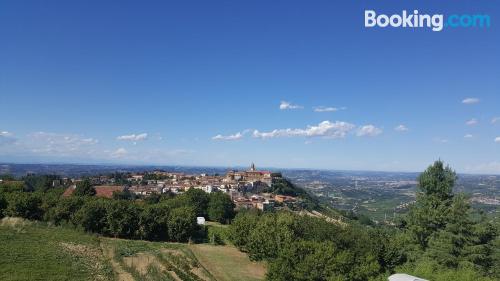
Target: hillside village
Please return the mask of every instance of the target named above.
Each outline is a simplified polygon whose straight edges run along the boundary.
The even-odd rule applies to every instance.
[[[237,209],[258,209],[262,211],[272,211],[286,208],[293,210],[301,209],[301,199],[294,196],[275,194],[271,193],[273,183],[283,180],[282,173],[263,170],[257,170],[253,162],[249,169],[244,171],[230,170],[224,175],[190,174],[158,170],[151,172],[116,174],[94,176],[90,178],[95,187],[97,197],[112,198],[114,193],[127,192],[143,198],[154,195],[169,194],[181,194],[192,188],[202,190],[207,193],[218,192],[223,192],[229,195]],[[69,186],[63,194],[64,197],[69,197],[75,190],[76,184],[83,179],[77,178],[64,178],[59,181],[54,181],[53,186],[64,185]]]

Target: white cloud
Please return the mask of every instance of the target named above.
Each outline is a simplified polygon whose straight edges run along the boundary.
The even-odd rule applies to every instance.
[[[477,98],[466,98],[463,100],[462,101],[463,104],[468,104],[468,105],[472,104],[476,104],[480,102],[481,101]]]
[[[117,150],[111,153],[111,157],[116,158],[122,158],[128,154],[128,151],[124,148],[118,148]]]
[[[15,143],[17,140],[12,133],[5,131],[0,131],[0,145],[7,145]]]
[[[434,138],[433,141],[435,142],[444,144],[450,142],[448,141],[450,140],[446,139],[440,137],[436,137],[438,138]]]
[[[500,123],[500,117],[494,117],[493,119],[492,117],[491,123],[493,124]]]
[[[402,124],[398,125],[398,126],[393,129],[400,132],[404,132],[409,130],[405,125]]]
[[[318,106],[313,108],[314,112],[335,112],[339,110],[338,108],[334,107],[330,107]]]
[[[147,133],[143,133],[139,134],[135,134],[118,136],[116,140],[131,141],[135,143],[139,141],[143,141],[147,139],[148,138],[148,134]]]
[[[478,120],[474,118],[469,120],[465,123],[465,124],[469,126],[473,126],[478,124]]]
[[[301,109],[304,107],[302,106],[293,104],[285,101],[281,101],[280,106],[279,105],[280,110],[284,110],[297,109]]]
[[[467,134],[463,136],[465,137],[464,138],[468,139],[473,138],[473,135],[471,134]]]
[[[365,125],[360,127],[357,131],[356,135],[359,136],[366,136],[373,137],[382,134],[383,130],[374,126],[374,125],[369,124],[371,125]]]
[[[355,128],[355,125],[345,122],[338,121],[332,122],[328,121],[324,121],[315,126],[308,126],[304,129],[290,129],[292,128],[285,129],[276,129],[272,131],[268,132],[260,132],[256,129],[253,133],[253,137],[258,138],[266,139],[270,138],[287,137],[315,137],[338,138],[342,138],[346,136],[346,134]]]
[[[85,138],[79,135],[73,134],[65,134],[42,132],[37,132],[29,135],[24,144],[26,146],[34,153],[39,154],[45,154],[63,156],[86,155],[91,154],[95,151],[91,148],[98,143],[98,140],[93,138]]]
[[[493,161],[495,162],[483,163],[475,165],[471,165],[465,168],[466,171],[472,173],[492,174],[500,174],[500,162],[499,162]]]
[[[498,137],[496,137],[495,140],[496,143],[500,143],[500,136]]]
[[[239,132],[238,133],[231,135],[224,136],[224,135],[219,134],[213,137],[212,136],[212,140],[225,140],[230,141],[239,140],[243,138],[243,134]]]

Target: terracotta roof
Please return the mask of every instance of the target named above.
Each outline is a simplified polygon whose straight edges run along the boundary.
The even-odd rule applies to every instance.
[[[112,198],[113,192],[118,191],[123,191],[125,187],[119,186],[95,186],[96,194],[97,197]],[[68,187],[62,195],[64,197],[68,197],[72,195],[75,191],[75,188],[71,187]]]
[[[124,190],[123,186],[95,186],[96,194],[97,198],[98,197],[112,198],[112,196],[115,191],[120,192]]]
[[[70,187],[66,189],[62,195],[64,197],[68,197],[72,195],[74,193],[75,189],[76,188]]]

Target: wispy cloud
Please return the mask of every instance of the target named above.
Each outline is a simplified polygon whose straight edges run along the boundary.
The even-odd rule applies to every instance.
[[[0,131],[0,145],[6,145],[15,143],[17,140],[12,133],[5,131]]]
[[[496,137],[495,140],[496,143],[500,143],[500,136],[498,137]]]
[[[128,151],[124,148],[118,148],[118,149],[114,151],[110,154],[112,158],[121,158],[125,157],[128,153]]]
[[[493,119],[492,117],[491,124],[495,124],[500,123],[500,117],[494,117]]]
[[[469,139],[473,138],[473,135],[471,134],[467,134],[463,136],[465,137],[463,138]]]
[[[469,105],[474,104],[476,104],[480,102],[481,101],[477,98],[469,97],[471,98],[466,98],[462,100],[462,103],[465,104]]]
[[[319,107],[314,107],[313,110],[315,112],[334,112],[339,111],[339,108],[334,107],[330,107],[318,106]]]
[[[369,124],[371,125],[365,125],[360,127],[357,131],[356,135],[359,136],[365,136],[372,137],[377,136],[383,133],[383,130],[374,126],[374,125]]]
[[[136,144],[137,142],[147,140],[148,136],[148,134],[146,133],[142,133],[140,134],[134,134],[118,136],[117,139],[118,140],[126,141],[130,141]]]
[[[285,101],[281,101],[280,106],[279,105],[280,110],[285,110],[298,109],[302,109],[303,107],[303,106],[290,103],[290,102]]]
[[[444,144],[449,142],[449,140],[444,138],[438,137],[434,138],[433,141],[437,143],[441,143]]]
[[[244,134],[237,132],[236,134],[230,135],[223,135],[219,134],[213,137],[212,136],[212,140],[219,140],[232,141],[239,140],[243,138]]]
[[[494,161],[495,162],[483,163],[475,165],[470,165],[465,168],[466,171],[470,173],[476,173],[489,174],[487,173],[496,174],[500,174],[500,162]]]
[[[266,139],[270,138],[289,137],[314,137],[337,138],[341,138],[345,137],[348,132],[352,131],[355,127],[355,125],[346,122],[338,121],[332,122],[328,121],[324,121],[315,126],[308,126],[304,129],[300,128],[294,129],[289,128],[287,129],[277,129],[267,132],[261,132],[256,129],[253,133],[253,137],[258,138]]]
[[[397,126],[393,129],[396,131],[403,132],[409,131],[409,130],[405,125],[401,124]]]
[[[93,147],[98,144],[98,140],[93,138],[87,138],[80,135],[72,134],[67,134],[44,132],[37,132],[32,134],[28,135],[28,139],[26,139],[24,144],[34,153],[51,155],[51,154],[64,156],[75,155],[87,155],[94,152]]]
[[[465,124],[469,126],[474,126],[478,124],[478,120],[474,118],[472,119],[471,119],[467,121],[466,122]]]

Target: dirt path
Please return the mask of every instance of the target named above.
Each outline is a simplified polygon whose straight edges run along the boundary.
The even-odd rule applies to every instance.
[[[125,271],[121,266],[114,258],[114,250],[109,247],[104,246],[102,243],[100,243],[103,253],[109,259],[114,271],[119,279],[116,280],[121,281],[135,281],[131,274]]]

